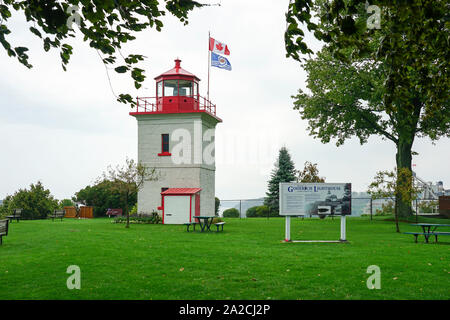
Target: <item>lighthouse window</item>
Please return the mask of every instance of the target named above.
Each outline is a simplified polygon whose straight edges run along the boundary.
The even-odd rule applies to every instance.
[[[178,81],[176,80],[165,80],[164,83],[164,96],[177,96],[178,94]]]
[[[163,82],[161,81],[157,83],[157,95],[158,97],[162,97],[163,95]]]
[[[169,151],[169,134],[162,134],[162,152],[164,153],[168,153]]]
[[[191,81],[183,80],[179,80],[179,95],[182,96],[192,96],[193,89],[192,87],[192,83]]]
[[[194,86],[193,85],[194,90],[193,91],[193,95],[197,96],[198,94],[198,84],[194,82],[193,84]]]

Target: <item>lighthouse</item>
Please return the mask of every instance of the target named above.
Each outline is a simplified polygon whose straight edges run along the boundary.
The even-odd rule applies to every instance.
[[[176,58],[174,68],[160,75],[155,78],[156,88],[154,97],[138,97],[136,110],[129,114],[137,119],[138,135],[138,161],[147,167],[156,169],[159,177],[157,181],[146,181],[138,194],[138,213],[150,214],[155,211],[161,216],[164,224],[181,224],[195,221],[195,216],[213,216],[215,212],[215,129],[217,124],[222,121],[216,114],[216,106],[199,93],[199,78],[181,67],[181,60]]]

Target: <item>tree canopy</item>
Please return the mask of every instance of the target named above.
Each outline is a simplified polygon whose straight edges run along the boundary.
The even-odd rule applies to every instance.
[[[298,170],[297,171],[298,176],[297,177],[297,182],[308,183],[323,183],[325,182],[325,178],[319,176],[319,171],[317,167],[317,163],[312,163],[308,161],[306,161],[304,165],[304,169],[302,171]]]
[[[91,186],[89,185],[75,193],[73,200],[87,206],[93,206],[93,212],[96,217],[104,216],[109,208],[122,208],[124,204],[121,198],[119,193],[114,191],[112,187],[112,183],[109,181],[102,181]],[[129,197],[128,203],[129,207],[133,207],[137,201],[137,196],[136,195]]]
[[[450,136],[450,116],[448,71],[450,63],[448,9],[447,1],[416,0],[412,1],[372,1],[370,6],[366,6],[366,2],[357,0],[307,1],[296,0],[291,2],[286,17],[288,25],[285,35],[287,55],[302,62],[308,74],[308,94],[300,90],[295,97],[294,108],[299,110],[302,118],[308,120],[310,134],[326,143],[335,138],[338,146],[352,136],[358,137],[361,143],[365,143],[371,135],[378,135],[395,143],[397,148],[396,161],[398,169],[406,168],[411,172],[412,148],[415,137],[428,137],[433,140]],[[305,41],[305,30],[313,32],[315,37],[326,44],[316,57],[305,57],[313,53]],[[407,215],[411,210],[409,202],[399,197],[399,208],[401,215]],[[375,27],[368,23],[375,14],[379,20]],[[374,14],[370,9],[376,9]]]
[[[29,189],[20,189],[12,195],[7,196],[0,207],[0,216],[5,216],[12,213],[14,209],[22,209],[22,219],[46,219],[55,209],[59,208],[58,200],[52,196],[50,190],[46,189],[40,181],[35,184],[31,184]]]
[[[157,181],[160,177],[160,173],[154,168],[147,167],[141,163],[127,158],[125,165],[113,167],[109,166],[106,172],[98,179],[98,183],[105,182],[109,182],[110,184],[111,191],[119,195],[120,199],[122,202],[127,219],[126,229],[129,227],[129,204],[130,200],[137,196],[138,192],[142,189],[146,181]]]
[[[144,70],[135,65],[146,57],[141,54],[130,54],[124,57],[120,50],[124,44],[135,39],[134,33],[142,31],[148,28],[154,28],[158,31],[162,31],[163,23],[161,19],[167,12],[177,17],[182,23],[188,24],[188,12],[203,5],[198,2],[191,0],[164,0],[165,10],[157,0],[105,0],[101,1],[89,0],[62,0],[58,1],[36,0],[31,1],[3,0],[0,4],[0,42],[9,56],[15,58],[27,68],[33,67],[27,54],[29,50],[24,44],[16,46],[10,43],[8,36],[12,32],[6,23],[16,13],[22,13],[30,24],[29,31],[41,40],[45,51],[53,49],[59,50],[62,66],[65,71],[73,52],[73,47],[68,43],[69,39],[77,36],[76,28],[81,32],[83,41],[88,42],[90,47],[97,51],[105,65],[113,65],[117,73],[129,73],[134,82],[136,89],[140,88],[145,78]],[[121,94],[116,98],[120,102],[135,104],[130,94]]]

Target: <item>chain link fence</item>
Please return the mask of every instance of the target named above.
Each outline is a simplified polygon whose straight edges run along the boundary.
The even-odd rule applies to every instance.
[[[376,215],[387,215],[394,214],[395,198],[373,199],[369,197],[352,197],[352,212],[351,216],[370,216],[371,218]],[[239,210],[239,218],[247,218],[247,210],[252,207],[264,205],[264,198],[260,198],[256,199],[244,199],[224,200],[220,200],[219,215],[223,217],[223,212],[228,209],[233,208]],[[414,216],[415,215],[428,216],[439,215],[438,199],[418,199],[413,201],[412,206]],[[269,218],[270,214],[266,216]]]

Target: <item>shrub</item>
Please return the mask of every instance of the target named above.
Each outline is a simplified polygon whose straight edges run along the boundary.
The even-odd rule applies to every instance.
[[[246,217],[255,217],[257,216],[256,209],[259,206],[252,206],[254,207],[249,207],[251,208],[247,209],[246,213]]]
[[[138,211],[137,206],[137,202],[131,209],[129,213],[130,217],[132,215],[137,215],[137,209]]]
[[[394,203],[391,201],[389,201],[389,202],[385,204],[383,202],[381,209],[377,209],[375,213],[376,216],[384,216],[393,215],[395,212]]]
[[[235,208],[228,208],[230,209],[226,209],[223,213],[223,217],[234,218],[236,218],[240,216],[239,210],[238,210]]]
[[[220,217],[217,217],[213,218],[212,224],[213,222],[213,224],[216,223],[223,222],[224,220]]]
[[[151,215],[143,214],[130,215],[129,220],[131,225],[132,224],[157,224],[161,222],[161,219],[157,212],[153,211]],[[127,221],[127,217],[125,216],[119,216],[121,217],[116,217],[113,221],[113,223],[126,223]]]
[[[258,217],[267,217],[271,212],[269,207],[265,205],[261,205],[263,206],[258,206],[256,209],[256,213]],[[274,211],[272,215],[273,216],[278,216],[277,212]]]
[[[269,214],[270,213],[270,216],[277,216],[276,212],[270,212],[270,209],[269,207],[265,205],[260,205],[262,206],[256,206],[249,208],[246,212],[246,216],[249,217],[267,217]]]

